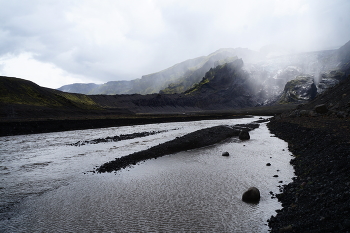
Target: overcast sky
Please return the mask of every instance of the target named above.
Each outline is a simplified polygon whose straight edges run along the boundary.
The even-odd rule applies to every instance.
[[[261,47],[272,44],[285,46],[296,51],[309,51],[339,47],[350,40],[350,0],[344,0],[263,0],[136,0],[0,0],[0,75],[16,77],[30,80],[42,86],[54,88],[73,83],[103,83],[108,81],[129,80],[162,70],[187,59],[209,54],[221,48],[234,48],[241,47],[259,51]]]

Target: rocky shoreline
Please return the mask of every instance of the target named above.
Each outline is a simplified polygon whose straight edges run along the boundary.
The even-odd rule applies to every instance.
[[[283,192],[276,195],[279,201],[282,202],[282,209],[277,211],[277,215],[268,220],[272,232],[350,232],[350,177],[349,173],[350,167],[350,119],[325,116],[317,117],[278,118],[272,118],[268,125],[270,131],[278,137],[288,142],[289,150],[293,153],[294,157],[290,162],[294,167],[296,176],[290,184],[283,186]]]
[[[146,160],[151,159],[155,159],[164,155],[176,153],[181,151],[194,149],[207,146],[212,145],[219,142],[224,140],[230,137],[239,136],[241,132],[247,132],[260,126],[256,123],[247,124],[230,126],[224,126],[224,125],[207,128],[196,131],[175,139],[159,145],[150,148],[146,150],[141,151],[122,157],[106,163],[96,169],[96,172],[100,173],[117,171]]]

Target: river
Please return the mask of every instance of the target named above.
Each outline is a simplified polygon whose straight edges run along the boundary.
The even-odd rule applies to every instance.
[[[101,174],[91,172],[95,167],[113,159],[157,145],[196,130],[217,125],[229,125],[250,123],[259,117],[250,118],[168,123],[118,127],[40,134],[0,137],[0,197],[0,231],[5,232],[209,232],[268,232],[267,219],[276,214],[275,210],[282,208],[277,199],[272,199],[269,192],[279,193],[279,185],[289,183],[294,175],[293,169],[289,162],[291,158],[287,143],[270,134],[264,122],[259,128],[250,132],[251,139],[247,141],[231,138],[211,146],[164,156],[160,158],[149,160],[118,172]],[[79,146],[68,145],[76,142],[124,134],[152,131],[161,131],[161,133],[117,142],[109,142]],[[259,187],[261,194],[260,204],[248,204],[241,201],[241,194],[251,186]],[[227,150],[231,155],[227,158],[220,155]]]

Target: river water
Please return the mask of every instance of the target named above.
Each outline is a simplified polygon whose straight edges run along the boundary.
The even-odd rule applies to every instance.
[[[264,122],[259,128],[250,132],[251,140],[247,141],[231,138],[215,145],[169,155],[156,159],[149,160],[129,168],[114,173],[98,174],[91,172],[95,167],[113,159],[157,145],[196,130],[217,125],[231,125],[253,122],[256,118],[251,118],[142,125],[28,135],[0,137],[0,215],[0,232],[209,232],[268,232],[267,219],[276,214],[275,210],[282,207],[268,192],[279,193],[279,185],[289,183],[294,175],[292,167],[289,163],[291,155],[287,148],[287,143],[270,134]],[[145,131],[163,131],[158,134],[123,141],[84,145],[79,147],[67,145],[75,142]],[[242,193],[251,186],[260,188],[261,198],[259,204],[248,204],[241,201]],[[227,150],[231,155],[227,158],[220,155]]]

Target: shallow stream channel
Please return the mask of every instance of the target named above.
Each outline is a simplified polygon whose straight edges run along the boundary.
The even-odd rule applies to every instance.
[[[282,205],[271,194],[279,193],[279,186],[291,182],[294,175],[293,167],[289,163],[291,156],[287,143],[271,135],[265,123],[261,123],[260,127],[250,132],[250,140],[242,141],[234,137],[211,146],[164,156],[157,159],[151,159],[119,171],[110,173],[94,173],[94,169],[106,162],[171,140],[197,130],[218,125],[230,125],[250,123],[260,117],[250,118],[154,124],[40,134],[0,137],[0,232],[268,232],[267,219],[276,214],[275,210],[280,209]],[[80,142],[139,132],[156,132],[144,137],[139,137],[118,141],[110,141],[98,143],[82,143],[76,146]],[[258,204],[248,204],[241,201],[242,193],[252,186],[258,187],[262,197]],[[227,157],[221,155],[225,151],[231,154]]]

